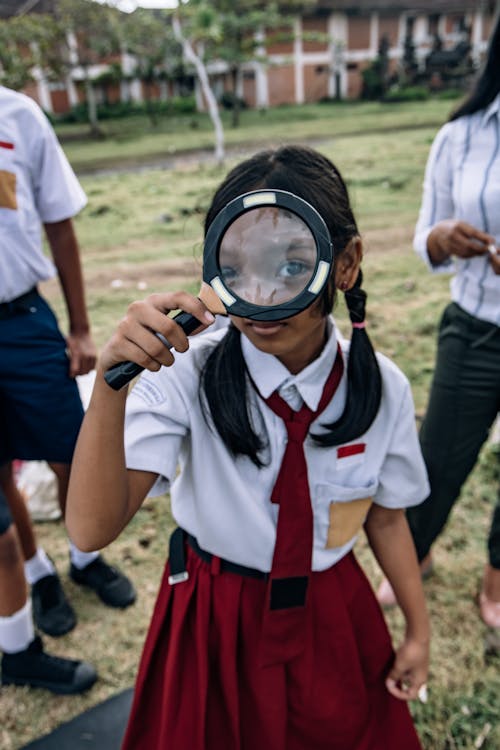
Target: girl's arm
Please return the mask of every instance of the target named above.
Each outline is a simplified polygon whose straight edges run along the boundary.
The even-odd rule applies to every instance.
[[[187,351],[189,344],[184,331],[165,313],[178,308],[192,314],[200,321],[200,328],[213,322],[214,318],[202,302],[191,295],[181,292],[152,295],[142,302],[134,302],[101,354],[92,397],[80,431],[73,459],[66,509],[66,523],[71,540],[83,551],[100,549],[115,539],[138,509],[154,483],[157,475],[152,472],[127,470],[125,461],[124,436],[126,389],[117,392],[107,385],[103,375],[112,365],[127,360],[132,361],[151,371],[158,371],[162,365],[168,366],[174,363],[173,353],[152,333],[156,330],[166,338],[177,352]]]
[[[395,661],[386,681],[387,689],[398,698],[407,700],[416,698],[420,687],[425,684],[428,672],[430,633],[430,627],[421,579],[421,575],[413,542],[404,511],[400,509],[388,509],[373,503],[365,524],[365,528],[369,543],[379,564],[392,587],[406,620],[406,636],[404,642],[397,651]]]

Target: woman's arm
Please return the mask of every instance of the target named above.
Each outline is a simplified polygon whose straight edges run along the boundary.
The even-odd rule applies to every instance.
[[[454,123],[448,123],[438,133],[432,145],[427,162],[425,173],[421,206],[414,236],[414,247],[418,254],[434,269],[444,265],[454,256],[465,258],[488,252],[488,245],[495,242],[493,237],[468,223],[463,217],[457,216],[457,211],[453,197],[453,183],[456,169],[453,159],[452,138]]]
[[[104,373],[113,365],[126,360],[132,361],[153,372],[174,363],[174,356],[153,332],[157,331],[167,338],[176,351],[186,351],[189,345],[187,337],[182,329],[164,313],[178,308],[192,314],[200,321],[200,328],[213,322],[214,318],[201,301],[184,292],[152,295],[142,302],[133,303],[114,334],[101,353],[93,394],[79,435],[73,459],[66,509],[66,523],[71,540],[82,550],[100,549],[115,539],[138,509],[158,476],[152,472],[127,470],[125,461],[124,438],[125,409],[127,390],[115,391],[104,381]]]
[[[397,651],[395,661],[386,683],[389,691],[397,697],[406,700],[416,698],[420,687],[426,682],[428,671],[430,628],[419,567],[412,537],[405,517],[404,510],[400,509],[393,510],[374,504],[371,508],[365,524],[366,533],[371,547],[382,570],[392,586],[406,620],[406,634],[405,641]]]

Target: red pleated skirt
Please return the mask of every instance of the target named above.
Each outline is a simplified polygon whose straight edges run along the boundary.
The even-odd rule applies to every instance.
[[[122,750],[313,750],[422,750],[407,705],[388,694],[383,681],[394,658],[391,641],[382,613],[370,585],[352,553],[326,571],[313,574],[310,581],[309,613],[303,653],[290,663],[259,667],[260,635],[268,585],[263,581],[228,573],[218,573],[215,565],[206,564],[188,547],[187,556],[188,581],[170,587],[167,564],[141,660],[131,712]]]

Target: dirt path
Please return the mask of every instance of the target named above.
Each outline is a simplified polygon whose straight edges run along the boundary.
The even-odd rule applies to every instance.
[[[102,176],[131,172],[135,173],[150,170],[173,170],[186,164],[215,162],[214,149],[190,149],[185,151],[179,151],[174,155],[167,156],[163,153],[153,154],[138,160],[131,157],[116,162],[109,160],[105,166],[85,166],[79,167],[77,162],[73,167],[79,176],[95,175]],[[394,133],[403,131],[438,127],[442,122],[431,120],[423,123],[404,125],[392,128],[372,128],[367,130],[339,132],[327,137],[309,137],[289,139],[283,137],[278,140],[256,139],[233,145],[225,145],[225,158],[243,157],[247,156],[262,148],[274,148],[289,143],[295,143],[299,142],[316,148],[331,141],[349,137]]]

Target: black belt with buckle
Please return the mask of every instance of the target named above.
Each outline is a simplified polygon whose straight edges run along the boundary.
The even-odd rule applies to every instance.
[[[169,553],[170,573],[168,581],[171,585],[185,581],[189,576],[186,568],[184,542],[186,541],[194,552],[205,562],[210,564],[214,556],[205,550],[201,549],[195,537],[189,534],[179,527],[173,533],[170,538]],[[269,573],[237,564],[227,560],[220,559],[220,572],[228,572],[246,577],[267,581],[269,578]]]
[[[36,287],[34,287],[27,292],[17,297],[10,301],[0,303],[0,319],[6,319],[12,317],[17,314],[31,312],[34,304],[40,299]]]

